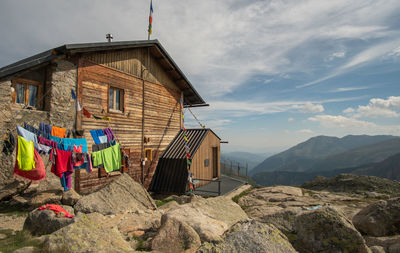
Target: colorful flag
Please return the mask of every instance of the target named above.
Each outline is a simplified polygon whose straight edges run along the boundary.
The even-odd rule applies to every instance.
[[[152,34],[152,15],[153,13],[152,0],[151,0],[150,9],[149,20],[149,24],[148,29],[149,37],[150,39],[150,35]]]
[[[71,89],[71,94],[73,99],[76,99],[76,95],[73,89]]]
[[[89,112],[84,108],[83,109],[83,113],[86,117],[90,118],[91,117],[91,113]]]
[[[80,105],[79,101],[77,101],[76,108],[77,111],[81,111],[82,110],[82,106]]]

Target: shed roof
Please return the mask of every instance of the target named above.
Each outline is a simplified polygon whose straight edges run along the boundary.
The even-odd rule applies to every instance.
[[[181,130],[168,146],[160,157],[158,162],[157,167],[150,186],[150,191],[158,192],[179,193],[184,193],[185,191],[188,175],[186,157],[186,153],[184,143],[184,137],[183,130]],[[187,136],[189,140],[188,144],[190,149],[191,156],[194,157],[196,152],[204,139],[210,132],[220,139],[211,129],[187,129]]]
[[[194,88],[190,82],[171,57],[158,40],[142,40],[140,41],[126,41],[110,42],[90,43],[68,44],[48,50],[6,66],[0,69],[0,79],[13,75],[28,69],[34,67],[44,64],[67,54],[72,55],[78,53],[82,53],[100,51],[146,47],[150,48],[150,52],[158,59],[165,71],[176,77],[174,81],[184,94],[184,102],[185,106],[203,105],[206,103]]]

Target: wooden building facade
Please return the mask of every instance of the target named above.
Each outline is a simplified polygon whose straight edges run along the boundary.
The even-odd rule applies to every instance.
[[[21,76],[34,71],[45,69],[44,80],[39,86],[38,97],[42,96],[40,108],[34,108],[34,114],[38,111],[44,111],[46,116],[42,121],[69,129],[84,130],[84,136],[87,140],[89,153],[94,142],[88,130],[110,127],[113,131],[123,151],[129,156],[130,166],[124,162],[121,171],[112,172],[106,175],[101,171],[96,169],[90,173],[80,170],[75,171],[75,190],[82,193],[93,191],[122,172],[127,172],[136,180],[148,188],[154,174],[160,156],[179,132],[182,127],[180,100],[182,100],[185,107],[205,105],[204,101],[166,51],[156,39],[149,41],[139,41],[75,44],[70,44],[44,52],[0,69],[0,79],[3,85],[8,85]],[[76,90],[77,100],[83,108],[93,114],[109,120],[86,117],[81,111],[77,111],[74,102],[68,93],[71,89]],[[57,80],[51,77],[56,75],[61,76]],[[68,115],[62,110],[68,110]],[[58,120],[53,119],[57,114]]]

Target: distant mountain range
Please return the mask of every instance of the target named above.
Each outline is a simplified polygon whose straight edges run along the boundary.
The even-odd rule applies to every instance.
[[[266,186],[277,185],[300,185],[304,183],[313,180],[316,176],[321,176],[329,178],[341,174],[351,174],[371,176],[375,176],[392,180],[400,181],[400,152],[380,162],[376,163],[367,164],[355,167],[349,168],[326,171],[302,172],[284,171],[262,172],[258,173],[252,177],[256,183],[262,185]]]
[[[297,185],[313,179],[316,176],[324,176],[329,177],[337,175],[341,173],[351,173],[363,175],[373,175],[398,180],[400,176],[400,137],[390,136],[370,136],[364,135],[358,136],[350,135],[341,138],[322,136],[314,137],[283,152],[268,158],[252,170],[250,174],[255,181],[260,184],[265,185],[283,184],[288,185]]]
[[[269,156],[271,155],[271,153],[259,154],[252,153],[246,152],[225,152],[221,153],[221,160],[222,162],[226,161],[230,162],[231,161],[234,163],[239,163],[245,167],[246,163],[248,164],[248,168],[249,172],[251,170]]]

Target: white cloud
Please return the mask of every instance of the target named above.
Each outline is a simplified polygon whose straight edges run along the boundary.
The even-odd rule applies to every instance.
[[[359,67],[372,61],[380,57],[384,57],[387,53],[392,51],[394,48],[400,44],[400,41],[398,37],[387,42],[384,42],[373,46],[363,51],[356,55],[352,58],[345,64],[339,67],[334,70],[329,74],[318,79],[301,85],[296,86],[296,88],[301,88],[306,87],[317,84],[345,73],[349,71],[354,68]]]
[[[400,115],[397,111],[400,111],[400,96],[396,97],[397,96],[391,96],[386,99],[376,98],[374,98],[370,99],[370,101],[368,105],[364,106],[361,105],[357,107],[356,114],[353,116],[356,118],[390,118],[399,117]]]
[[[289,117],[288,120],[288,122],[293,122],[295,119],[293,117]]]
[[[310,129],[302,129],[295,131],[299,133],[310,134],[314,132]]]
[[[354,113],[355,111],[353,108],[350,107],[346,108],[344,111],[343,109],[343,113],[348,114]]]
[[[364,87],[343,87],[331,90],[330,92],[335,93],[340,92],[355,91],[369,89],[369,87],[368,87],[362,86]]]
[[[287,78],[298,72],[307,73],[311,64],[305,57],[293,58],[301,47],[303,55],[314,52],[313,59],[323,60],[330,56],[335,57],[345,56],[353,49],[349,42],[343,50],[332,54],[332,50],[316,50],[310,42],[317,42],[331,49],[349,40],[369,40],[389,37],[396,33],[389,25],[390,18],[400,10],[400,3],[396,0],[378,0],[369,2],[344,0],[330,1],[311,0],[307,1],[258,1],[228,0],[224,1],[204,0],[171,0],[167,1],[153,1],[153,39],[158,39],[204,97],[217,97],[233,90],[255,75],[266,75]],[[0,46],[0,66],[37,52],[67,43],[105,41],[105,33],[112,32],[116,41],[143,39],[147,39],[148,1],[96,1],[95,5],[85,1],[36,0],[38,1],[6,1],[1,5],[0,29],[7,32]],[[378,55],[371,52],[353,59],[350,65],[357,64]],[[14,29],[9,29],[11,23]]]
[[[298,110],[299,112],[306,113],[316,113],[323,112],[324,110],[324,108],[322,104],[314,104],[310,102],[306,102],[306,103],[299,105],[293,105],[292,108]]]
[[[346,52],[344,51],[340,51],[338,52],[332,53],[328,58],[329,61],[331,61],[335,59],[336,58],[344,58],[346,54]]]
[[[345,117],[341,115],[315,115],[317,116],[307,118],[309,121],[318,122],[322,127],[326,128],[335,129],[340,128],[344,130],[347,134],[352,133],[362,134],[360,133],[368,134],[393,134],[397,135],[400,134],[400,125],[378,125],[372,122],[364,121],[352,118]]]

